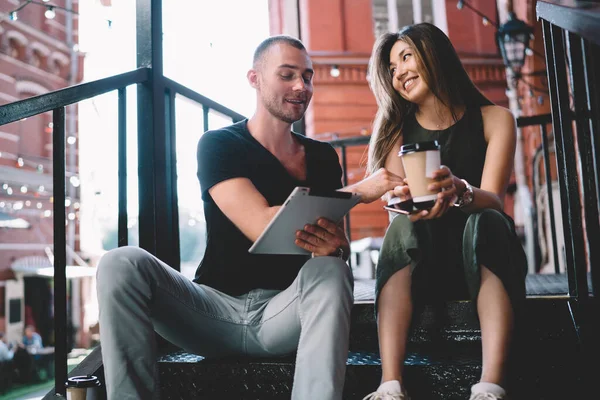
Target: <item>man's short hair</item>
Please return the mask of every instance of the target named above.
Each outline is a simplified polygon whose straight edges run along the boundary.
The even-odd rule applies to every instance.
[[[302,42],[298,39],[291,36],[285,35],[275,35],[277,36],[272,36],[264,40],[259,44],[254,53],[253,60],[253,66],[256,67],[262,60],[267,51],[275,44],[284,43],[294,47],[300,50],[306,51],[306,49]]]

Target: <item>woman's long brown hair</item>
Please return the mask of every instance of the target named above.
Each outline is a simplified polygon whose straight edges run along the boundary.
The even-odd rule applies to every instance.
[[[478,90],[469,77],[448,37],[437,26],[427,23],[409,25],[397,33],[386,33],[376,41],[369,64],[369,77],[371,89],[377,101],[378,108],[373,125],[373,129],[369,145],[367,171],[367,175],[384,166],[386,157],[401,136],[404,122],[408,116],[416,111],[416,105],[403,98],[392,86],[393,77],[390,71],[390,52],[395,43],[400,40],[405,42],[414,49],[414,53],[421,77],[441,103],[449,108],[455,121],[461,108],[494,104]]]

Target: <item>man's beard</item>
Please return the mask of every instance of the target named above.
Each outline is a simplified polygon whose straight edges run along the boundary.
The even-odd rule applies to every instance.
[[[282,121],[289,123],[293,123],[300,120],[304,115],[305,109],[301,111],[295,112],[292,110],[286,111],[283,104],[277,102],[276,98],[271,98],[263,97],[263,103],[265,107],[269,112],[271,114]]]

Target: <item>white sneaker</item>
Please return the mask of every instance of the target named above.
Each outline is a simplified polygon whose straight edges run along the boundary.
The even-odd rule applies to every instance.
[[[496,396],[492,393],[474,393],[476,394],[471,394],[470,400],[508,400],[507,396],[501,397]]]
[[[496,384],[491,383],[487,382],[480,382],[472,386],[471,391],[471,395],[470,400],[508,400],[506,393],[502,387]]]
[[[395,380],[396,381],[388,381],[381,384],[377,390],[363,398],[363,400],[410,400],[405,390],[400,385],[399,381]]]
[[[377,391],[370,394],[363,398],[363,400],[411,400],[408,396],[405,391],[399,392],[385,392]]]

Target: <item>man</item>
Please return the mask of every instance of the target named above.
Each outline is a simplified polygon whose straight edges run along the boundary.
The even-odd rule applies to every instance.
[[[0,332],[0,362],[3,362],[12,360],[14,356],[14,351],[11,346],[7,343],[6,344],[5,334],[2,332]]]
[[[345,261],[349,254],[349,244],[342,227],[323,219],[297,233],[296,244],[312,253],[314,257],[249,254],[248,249],[268,224],[294,187],[303,186],[333,190],[341,188],[341,170],[336,153],[331,146],[291,132],[291,124],[303,117],[312,96],[313,66],[302,43],[291,37],[277,36],[266,39],[256,50],[252,69],[246,74],[257,95],[257,109],[251,118],[225,128],[205,133],[198,144],[198,169],[208,233],[206,253],[193,282],[139,248],[127,247],[113,250],[104,256],[98,268],[98,294],[100,302],[100,331],[109,399],[149,399],[156,396],[154,330],[182,349],[208,357],[236,355],[263,356],[284,355],[297,351],[292,399],[317,399],[341,399],[347,358],[353,283],[351,271]],[[359,192],[364,202],[374,201],[401,182],[400,178],[381,170],[359,183],[342,190]]]
[[[31,325],[26,326],[22,340],[23,346],[29,350],[32,351],[38,350],[43,348],[42,337],[35,331],[35,327]]]

